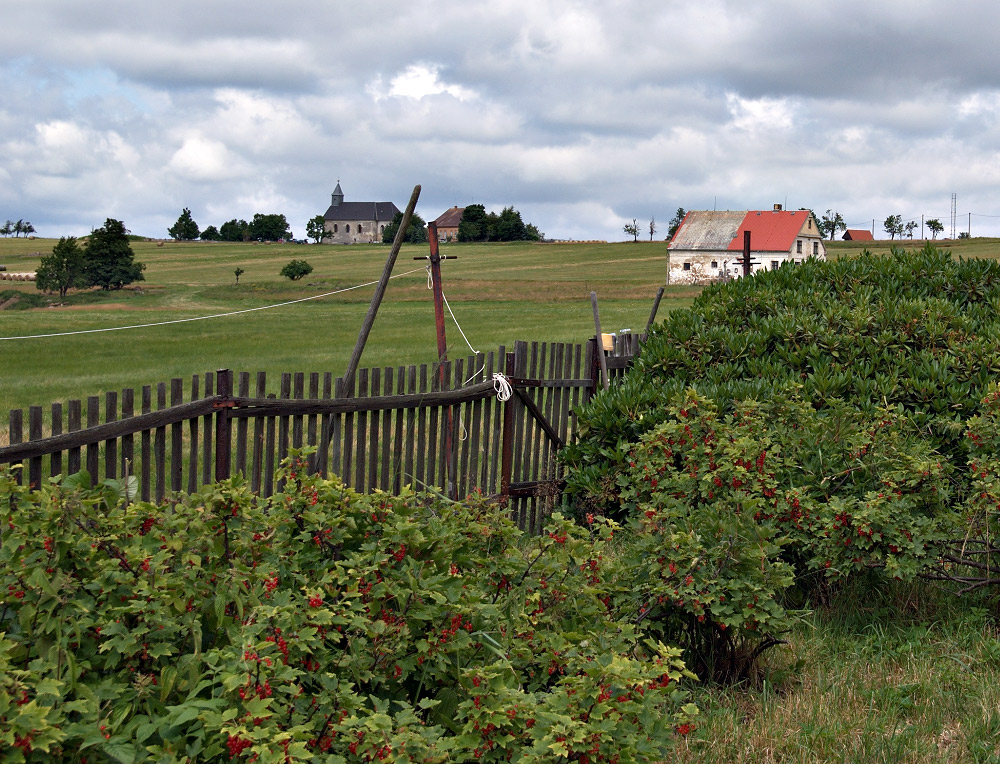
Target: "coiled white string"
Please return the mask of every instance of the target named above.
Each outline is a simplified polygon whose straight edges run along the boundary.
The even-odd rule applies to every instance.
[[[510,399],[513,389],[507,377],[503,373],[497,372],[493,374],[494,388],[497,393],[497,399],[501,402],[505,402]]]

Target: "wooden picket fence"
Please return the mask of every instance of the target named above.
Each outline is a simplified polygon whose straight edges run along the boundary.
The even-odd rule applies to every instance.
[[[20,477],[37,486],[45,477],[85,470],[95,479],[138,477],[140,499],[159,501],[241,473],[259,495],[268,496],[282,489],[275,470],[291,449],[315,446],[311,467],[324,475],[337,475],[355,490],[399,492],[404,484],[460,498],[476,491],[508,501],[513,517],[523,529],[536,530],[561,499],[561,471],[557,451],[576,435],[575,411],[601,384],[596,339],[584,344],[517,342],[511,352],[504,349],[441,364],[360,369],[350,390],[330,373],[281,373],[276,392],[270,392],[267,373],[219,371],[142,387],[98,396],[51,405],[47,418],[41,405],[9,412],[9,446],[0,447],[0,464],[24,464]],[[610,376],[622,373],[637,350],[636,338],[624,338],[606,360]],[[501,372],[513,391],[507,401],[499,400],[493,374]]]

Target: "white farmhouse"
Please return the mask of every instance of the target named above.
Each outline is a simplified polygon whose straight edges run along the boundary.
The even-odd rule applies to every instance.
[[[750,231],[751,270],[776,269],[784,262],[800,262],[809,257],[825,259],[826,251],[815,217],[807,210],[785,211],[777,204],[772,211],[689,211],[668,245],[668,282],[672,284],[701,284],[743,275],[744,231]]]

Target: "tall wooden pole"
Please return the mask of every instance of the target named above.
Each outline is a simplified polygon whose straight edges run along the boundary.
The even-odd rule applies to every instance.
[[[421,189],[421,185],[416,185],[404,213],[381,277],[372,298],[368,312],[365,318],[354,349],[343,377],[344,390],[353,391],[354,378],[362,354],[382,300],[397,257],[407,232]]]
[[[743,256],[743,276],[749,276],[751,271],[751,234],[750,230],[744,231]]]
[[[434,304],[439,370],[439,388],[445,390],[448,382],[445,371],[447,359],[447,345],[445,329],[443,287],[442,289],[438,235],[436,223],[430,221],[428,228],[430,254],[429,259]],[[454,423],[453,409],[449,406],[445,413],[445,453],[447,492],[448,498],[455,499],[456,471],[456,458],[453,435]]]

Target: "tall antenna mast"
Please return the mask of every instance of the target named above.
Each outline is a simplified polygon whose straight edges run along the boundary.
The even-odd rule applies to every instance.
[[[951,231],[950,235],[951,239],[954,239],[956,235],[957,194],[953,192],[951,195]]]

